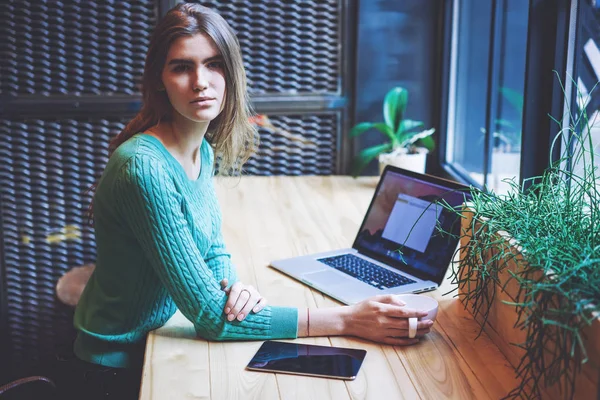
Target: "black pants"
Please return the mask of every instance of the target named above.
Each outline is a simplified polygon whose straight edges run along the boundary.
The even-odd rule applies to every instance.
[[[140,386],[143,360],[139,360],[133,368],[112,368],[90,363],[79,359],[71,352],[60,354],[38,365],[30,374],[35,375],[46,375],[56,383],[55,398],[62,400],[86,400],[107,399],[130,400],[138,399]],[[39,398],[51,398],[45,396]]]
[[[66,361],[62,368],[61,377],[56,379],[58,399],[108,399],[131,400],[138,399],[141,377],[141,366],[138,368],[112,368],[86,362],[75,357],[72,360]]]

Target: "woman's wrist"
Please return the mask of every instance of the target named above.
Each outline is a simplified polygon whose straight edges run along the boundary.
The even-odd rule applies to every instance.
[[[341,331],[340,335],[349,336],[353,336],[352,328],[352,324],[353,306],[344,306],[339,308],[340,317],[341,321],[341,327],[342,331]]]
[[[349,330],[351,314],[351,307],[346,306],[342,307],[324,308],[303,309],[299,309],[298,336],[310,336],[314,337],[319,336],[327,336],[346,335],[350,334]]]
[[[350,316],[349,307],[344,306],[342,307],[337,307],[321,309],[316,309],[311,312],[311,336],[316,329],[318,329],[318,336],[327,336],[348,335],[348,321]],[[312,315],[316,313],[318,314],[319,321],[318,326],[313,328],[315,317]]]

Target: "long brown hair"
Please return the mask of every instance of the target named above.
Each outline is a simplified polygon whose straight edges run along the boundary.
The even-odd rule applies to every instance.
[[[143,104],[140,111],[110,143],[108,154],[112,155],[116,148],[138,132],[142,132],[162,122],[171,121],[173,109],[162,86],[161,77],[168,52],[172,43],[180,37],[205,34],[213,40],[221,55],[224,63],[226,92],[223,109],[217,118],[210,122],[206,137],[214,149],[219,168],[218,173],[223,175],[240,172],[242,166],[255,151],[258,141],[258,133],[249,120],[251,112],[248,97],[245,72],[239,43],[234,32],[227,22],[215,11],[197,4],[180,3],[169,11],[161,20],[153,31],[145,61],[142,83]]]

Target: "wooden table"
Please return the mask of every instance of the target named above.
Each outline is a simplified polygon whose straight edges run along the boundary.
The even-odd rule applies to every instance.
[[[302,338],[297,342],[367,349],[368,353],[356,381],[345,381],[246,371],[245,367],[262,342],[209,342],[195,337],[192,325],[179,312],[163,327],[148,335],[140,399],[147,399],[363,399],[443,399],[499,399],[516,385],[513,369],[485,333],[475,340],[480,328],[453,295],[441,296],[451,287],[448,280],[442,288],[429,294],[440,301],[440,309],[435,327],[419,344],[408,347],[381,345],[358,339],[344,337]],[[244,177],[217,179],[216,186],[222,207],[224,236],[242,281],[256,286],[271,304],[301,307],[327,307],[341,304],[267,266],[275,259],[351,246],[376,186],[376,178],[324,177]]]

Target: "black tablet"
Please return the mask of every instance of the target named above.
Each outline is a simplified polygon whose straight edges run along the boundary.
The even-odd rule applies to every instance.
[[[366,354],[366,350],[313,345],[272,341],[265,341],[247,366],[248,370],[293,374],[349,380],[355,379]]]

